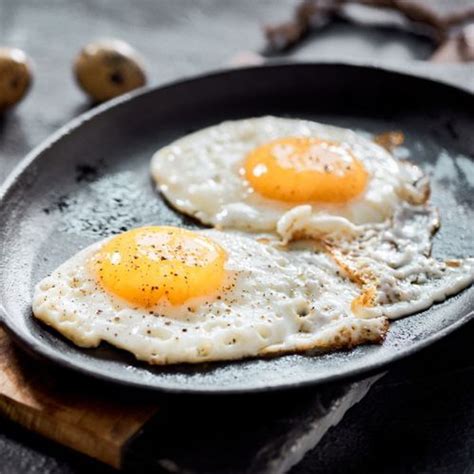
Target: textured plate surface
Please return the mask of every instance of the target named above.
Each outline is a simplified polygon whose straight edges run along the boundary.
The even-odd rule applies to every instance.
[[[474,208],[474,96],[465,91],[424,79],[375,68],[334,64],[293,64],[225,71],[126,96],[96,109],[74,121],[29,155],[0,191],[0,297],[3,323],[23,346],[60,364],[100,378],[142,388],[179,392],[205,392],[220,393],[267,390],[323,383],[361,375],[378,370],[439,339],[464,323],[472,316],[474,288],[469,289],[443,303],[410,317],[394,322],[383,345],[359,347],[353,350],[313,356],[293,355],[273,359],[211,364],[188,367],[154,368],[138,362],[126,353],[104,344],[96,349],[80,349],[32,319],[30,303],[34,284],[81,248],[106,236],[137,226],[149,224],[183,225],[192,228],[198,225],[170,209],[154,190],[148,173],[149,159],[156,149],[187,133],[224,120],[269,114],[313,119],[372,133],[396,129],[404,131],[410,158],[432,174],[433,201],[440,208],[442,228],[435,238],[434,251],[435,256],[465,257],[474,254],[473,234]]]

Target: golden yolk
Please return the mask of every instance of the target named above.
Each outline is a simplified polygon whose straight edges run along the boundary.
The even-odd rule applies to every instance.
[[[165,299],[174,305],[183,303],[190,298],[209,295],[219,290],[222,286],[225,275],[224,265],[227,258],[226,252],[214,241],[197,233],[180,228],[151,226],[132,230],[114,237],[103,246],[93,260],[95,271],[101,284],[105,290],[133,304],[143,307],[150,307]]]
[[[301,203],[305,202],[344,203],[359,195],[365,189],[368,178],[368,174],[362,163],[355,158],[347,146],[341,143],[306,137],[286,137],[264,144],[254,149],[247,155],[243,171],[247,180],[255,191],[268,198],[288,202]]]

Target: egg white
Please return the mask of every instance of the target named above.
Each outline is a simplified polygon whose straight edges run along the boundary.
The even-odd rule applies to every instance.
[[[402,201],[424,202],[428,196],[428,184],[418,168],[406,162],[398,161],[382,147],[350,130],[309,121],[268,116],[264,117],[225,122],[199,131],[184,137],[157,151],[151,160],[151,173],[159,189],[170,203],[179,210],[195,217],[204,223],[222,228],[233,228],[248,231],[275,231],[286,225],[287,214],[302,208],[312,216],[306,235],[313,235],[322,227],[326,229],[334,223],[338,226],[349,226],[373,222],[381,222],[392,215]],[[258,146],[275,139],[288,136],[313,137],[342,142],[350,146],[356,158],[362,162],[369,175],[368,185],[361,195],[344,204],[304,203],[300,205],[269,199],[253,191],[241,173],[247,153]]]
[[[474,258],[438,260],[431,256],[432,236],[439,226],[437,209],[406,204],[396,211],[392,219],[378,224],[367,224],[357,227],[350,236],[335,232],[325,236],[323,245],[337,263],[339,267],[343,267],[343,273],[350,278],[369,278],[370,284],[375,290],[374,306],[367,306],[354,310],[358,317],[376,317],[383,316],[394,319],[424,310],[469,286],[474,280]],[[296,245],[312,245],[301,243]]]

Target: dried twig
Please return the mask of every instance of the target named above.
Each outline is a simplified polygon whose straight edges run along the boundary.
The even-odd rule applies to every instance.
[[[319,28],[342,16],[343,6],[350,4],[356,4],[393,10],[399,12],[408,20],[413,23],[429,27],[432,38],[438,46],[449,38],[451,31],[469,21],[474,21],[474,5],[442,15],[434,10],[428,3],[422,3],[418,1],[408,0],[304,0],[296,9],[292,20],[278,25],[270,25],[265,28],[269,52],[281,52],[289,49],[297,44],[311,31]]]

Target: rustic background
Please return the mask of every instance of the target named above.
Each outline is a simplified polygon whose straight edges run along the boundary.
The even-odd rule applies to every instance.
[[[295,2],[288,0],[233,1],[213,0],[143,0],[131,2],[123,0],[60,0],[24,1],[0,0],[0,45],[23,48],[34,61],[35,79],[31,93],[17,109],[0,119],[0,181],[25,154],[57,128],[90,106],[72,79],[71,64],[74,55],[85,42],[102,37],[117,37],[129,42],[146,57],[151,84],[159,84],[178,77],[217,68],[232,61],[240,51],[261,51],[264,45],[261,24],[288,19]],[[393,370],[376,384],[362,402],[352,409],[338,426],[330,430],[323,440],[292,472],[296,474],[311,473],[365,473],[369,472],[468,473],[474,470],[474,400],[472,396],[473,354],[469,349],[474,335],[474,323],[447,339]],[[388,63],[402,69],[437,77],[474,89],[474,65],[432,65],[423,61],[434,51],[431,42],[423,37],[409,34],[394,27],[400,18],[385,13],[377,17],[380,26],[360,28],[344,22],[337,22],[311,37],[290,54],[291,59],[345,60],[373,63]],[[3,419],[0,424],[0,472],[45,473],[112,472],[108,468],[40,438]]]

